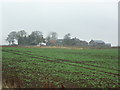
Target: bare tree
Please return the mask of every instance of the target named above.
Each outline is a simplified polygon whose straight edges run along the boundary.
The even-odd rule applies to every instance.
[[[24,30],[19,31],[17,33],[17,37],[16,38],[18,41],[18,45],[21,45],[26,42],[26,38],[27,32]]]
[[[25,30],[20,30],[22,31],[18,31],[17,36],[18,40],[20,37],[24,37],[28,34],[27,33]]]
[[[29,38],[31,42],[32,43],[37,44],[35,45],[40,44],[43,42],[44,42],[44,38],[43,37],[42,32],[38,31],[33,31],[29,36]]]
[[[47,44],[48,45],[53,45],[51,46],[55,45],[56,41],[58,38],[58,34],[55,32],[50,32],[46,38]]]
[[[71,43],[71,34],[69,33],[65,35],[63,40],[63,44],[66,45],[68,45],[68,47]]]
[[[10,42],[9,43],[9,45],[14,44],[15,40],[17,37],[17,32],[14,31],[9,33],[7,39],[6,37],[6,41]]]
[[[58,38],[58,34],[55,32],[50,32],[46,38],[47,41],[52,40],[57,40]]]

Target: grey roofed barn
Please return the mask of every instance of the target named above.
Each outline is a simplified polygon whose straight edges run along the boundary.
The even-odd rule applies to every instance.
[[[93,40],[94,42],[99,43],[106,43],[104,41],[100,40]]]
[[[97,44],[101,45],[99,44],[104,45],[105,45],[105,42],[101,40],[91,40],[89,43],[90,47],[92,45],[99,45]]]
[[[91,40],[89,43],[90,48],[91,47],[102,48],[107,48],[111,47],[111,44],[109,43],[105,43],[104,41],[100,40]]]

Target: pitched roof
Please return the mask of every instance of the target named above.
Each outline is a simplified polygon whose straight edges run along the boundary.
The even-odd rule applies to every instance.
[[[104,43],[104,41],[100,40],[93,40],[94,42],[99,43]]]

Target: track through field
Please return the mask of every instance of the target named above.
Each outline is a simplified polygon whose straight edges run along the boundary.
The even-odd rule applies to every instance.
[[[32,62],[33,63],[27,63],[30,65],[36,66],[36,67],[40,64],[35,63],[34,64],[34,59],[37,60],[38,63],[40,62],[42,65],[42,63],[44,64],[50,62],[48,63],[55,64],[53,63],[69,66],[75,68],[79,68],[84,70],[86,71],[72,71],[60,70],[54,69],[56,74],[57,73],[60,74],[60,78],[58,74],[58,76],[50,77],[52,78],[51,80],[55,82],[58,82],[62,80],[66,80],[64,82],[64,86],[68,87],[71,86],[73,83],[73,87],[91,87],[95,87],[95,85],[100,87],[99,84],[103,87],[101,83],[100,84],[99,81],[105,83],[106,85],[106,87],[112,87],[112,85],[117,85],[114,87],[119,87],[117,78],[119,78],[120,76],[120,74],[116,72],[120,71],[119,70],[115,68],[101,66],[99,65],[94,65],[91,63],[103,63],[103,65],[105,61],[84,61],[82,60],[78,61],[66,59],[64,59],[53,57],[41,55],[42,54],[38,55],[34,54],[34,52],[28,50],[22,51],[23,50],[7,49],[3,49],[2,52],[5,52],[11,54],[18,56],[24,57],[31,58]],[[43,75],[45,76],[44,72],[37,71],[27,68],[24,70],[30,71],[35,74],[37,75],[38,74]],[[15,70],[13,71],[19,73],[20,71],[16,68],[18,67],[9,67],[10,70]],[[66,78],[70,75],[74,76],[77,78],[77,82],[76,83],[76,79],[70,80],[72,79]],[[11,57],[11,60],[22,62],[23,62],[25,61],[20,59],[20,61],[14,58],[14,56],[13,56],[13,60]],[[30,76],[26,76],[23,78],[30,79]],[[3,57],[3,61],[4,59],[6,60],[10,58],[4,57]],[[7,67],[5,66],[4,65],[4,70],[7,71]],[[34,84],[36,81],[32,79],[33,82],[32,82],[34,86]],[[66,77],[65,79],[64,76],[61,76],[61,74],[66,75]],[[87,71],[91,72],[90,73],[90,74],[86,72]],[[69,82],[69,85],[67,85],[67,82]],[[97,76],[99,75],[100,77],[98,78]],[[41,75],[41,80],[43,79]],[[82,82],[84,85],[82,86]],[[93,82],[94,84],[90,83]],[[47,73],[50,74],[50,73],[51,72]],[[102,77],[102,76],[106,76],[104,77]],[[66,51],[65,53],[67,54]],[[14,61],[13,63],[15,64]],[[30,73],[29,71],[28,73]],[[107,76],[109,77],[105,77]],[[31,87],[33,87],[32,85]],[[109,60],[109,57],[108,58]],[[46,76],[47,78],[47,75]],[[82,77],[84,78],[81,78]],[[86,77],[88,78],[85,78]],[[71,82],[71,85],[70,84]]]

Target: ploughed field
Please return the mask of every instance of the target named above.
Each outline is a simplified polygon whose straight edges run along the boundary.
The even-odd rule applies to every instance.
[[[52,48],[34,48],[14,47],[3,47],[2,50],[2,67],[3,73],[2,71],[3,79],[3,87],[10,87],[39,88],[90,88],[116,88],[120,87],[118,80],[119,77],[120,79],[120,74],[117,72],[119,71],[118,66],[118,50],[116,49],[85,49],[79,50],[81,49],[72,49]]]

